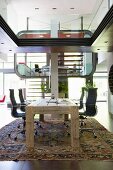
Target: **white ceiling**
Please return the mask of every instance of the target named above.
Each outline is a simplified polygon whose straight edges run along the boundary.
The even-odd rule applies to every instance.
[[[81,29],[81,16],[83,16],[83,21],[84,29],[89,29],[89,27],[92,23],[92,21],[100,6],[103,4],[103,8],[101,12],[102,14],[103,9],[107,8],[105,1],[107,2],[107,0],[60,0],[61,1],[57,0],[6,0],[8,4],[8,5],[12,6],[12,7],[16,13],[19,25],[22,28],[19,28],[19,30],[23,30],[27,27],[25,27],[26,21],[25,21],[28,16],[29,18],[29,28],[32,29],[36,30],[37,29],[41,30],[44,29],[50,29],[51,20],[53,19],[57,21],[61,24],[61,29],[77,29],[75,30]],[[97,18],[93,24],[94,26],[97,25]],[[23,27],[21,26],[24,25]]]
[[[14,8],[18,14],[19,15],[23,15],[27,17],[30,16],[36,15],[36,13],[41,14],[60,14],[60,15],[65,14],[80,14],[78,15],[87,14],[93,14],[91,13],[95,11],[94,10],[97,4],[99,4],[99,0],[68,0],[49,0],[11,0],[8,2],[12,3],[12,4]],[[35,8],[40,8],[37,10],[35,10]],[[58,8],[56,10],[52,9],[54,8]],[[75,9],[70,9],[73,8]]]

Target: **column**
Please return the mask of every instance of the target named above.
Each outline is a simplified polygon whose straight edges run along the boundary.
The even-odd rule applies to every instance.
[[[56,99],[57,97],[58,99],[58,54],[56,53],[51,53],[51,94],[54,94]],[[57,38],[58,36],[59,23],[57,19],[56,20],[55,18],[51,20],[51,38]]]
[[[58,98],[58,54],[56,53],[52,53],[51,56],[51,94],[54,94],[55,98]]]

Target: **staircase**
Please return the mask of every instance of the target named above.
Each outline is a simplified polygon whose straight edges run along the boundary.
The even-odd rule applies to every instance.
[[[26,79],[26,88],[27,86],[26,91],[26,100],[30,100],[31,101],[39,99],[39,98],[50,97],[50,93],[46,93],[42,92],[41,86],[42,82],[46,83],[47,79],[48,78],[29,78],[31,79]]]

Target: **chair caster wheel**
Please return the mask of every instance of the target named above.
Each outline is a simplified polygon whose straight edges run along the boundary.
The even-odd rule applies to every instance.
[[[40,124],[39,127],[43,129],[43,128]]]
[[[16,142],[17,138],[17,137],[15,137],[14,139]]]
[[[38,134],[36,130],[35,135],[37,135]]]
[[[22,131],[21,134],[25,134],[25,131]]]
[[[69,136],[70,136],[70,133],[66,134]]]
[[[81,123],[81,127],[82,126],[85,124]]]
[[[19,130],[20,126],[19,124],[17,128],[18,128]]]

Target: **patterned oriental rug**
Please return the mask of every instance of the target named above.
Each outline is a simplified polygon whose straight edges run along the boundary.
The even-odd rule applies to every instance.
[[[35,124],[35,149],[32,151],[27,151],[25,144],[25,134],[18,133],[22,130],[22,121],[21,119],[17,119],[4,127],[0,130],[0,161],[3,160],[16,160],[14,161],[23,160],[75,160],[73,159],[82,160],[113,160],[113,134],[109,132],[101,125],[94,119],[93,118],[91,119],[87,119],[87,123],[86,126],[90,126],[95,123],[97,139],[96,137],[95,139],[92,134],[88,132],[84,132],[80,138],[80,146],[79,150],[73,151],[72,150],[70,144],[70,121],[66,122],[64,126],[64,123],[59,121],[42,122],[38,122],[38,125]],[[12,133],[10,138],[8,134]],[[17,136],[17,140],[14,140],[16,136]],[[20,128],[16,128],[19,126],[20,124]]]

